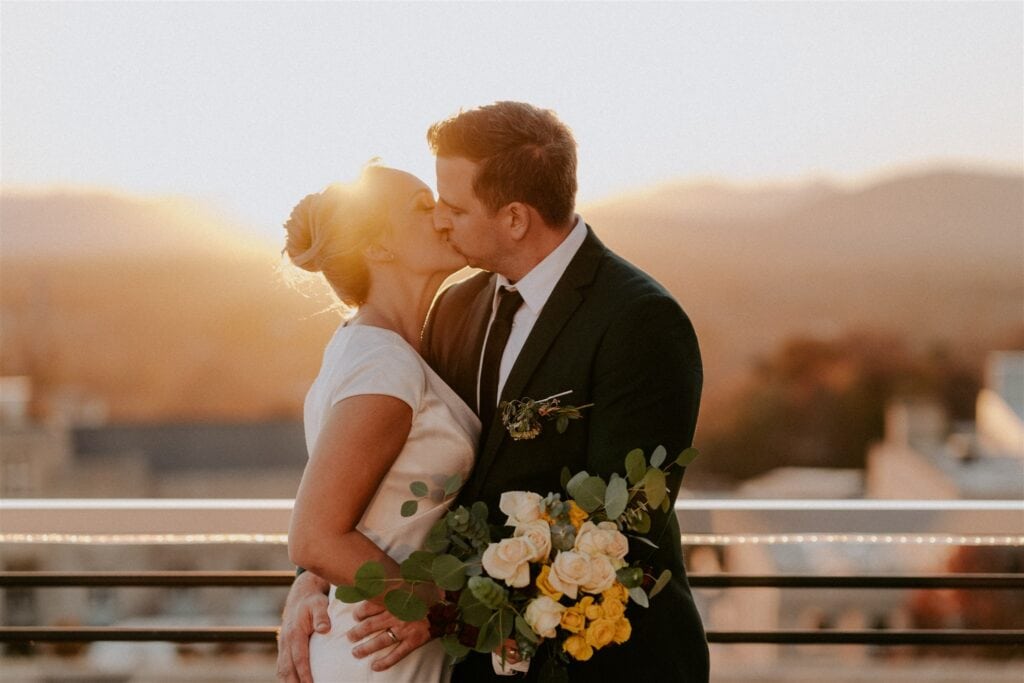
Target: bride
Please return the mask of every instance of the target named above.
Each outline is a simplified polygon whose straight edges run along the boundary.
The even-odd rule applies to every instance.
[[[367,637],[389,645],[376,660],[357,658],[345,633],[355,624],[354,607],[332,597],[336,584],[353,584],[356,570],[367,560],[381,561],[390,577],[398,577],[398,564],[421,545],[433,523],[445,513],[449,502],[436,495],[422,501],[414,517],[401,517],[401,503],[411,498],[409,485],[421,479],[435,489],[451,474],[469,475],[480,426],[476,416],[418,355],[420,333],[433,297],[446,277],[466,265],[465,259],[447,244],[433,226],[434,199],[430,188],[411,174],[380,166],[367,166],[356,184],[331,186],[300,201],[288,219],[286,252],[294,265],[323,275],[342,302],[358,312],[338,329],[325,349],[321,370],[305,399],[304,422],[309,459],[297,492],[289,533],[289,556],[295,564],[330,582],[330,632],[315,632],[309,644],[313,679],[320,683],[363,681],[442,681],[448,679],[443,648],[437,638],[430,642],[427,620],[406,623],[390,618],[390,626]],[[410,653],[389,669],[392,656]]]

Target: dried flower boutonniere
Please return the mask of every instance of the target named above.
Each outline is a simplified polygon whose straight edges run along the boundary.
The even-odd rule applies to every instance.
[[[526,440],[535,438],[541,431],[541,418],[555,421],[557,433],[564,433],[568,426],[570,420],[582,418],[581,410],[593,406],[593,403],[580,406],[561,405],[559,398],[572,393],[571,389],[540,400],[525,398],[502,402],[500,406],[503,424],[514,440]]]

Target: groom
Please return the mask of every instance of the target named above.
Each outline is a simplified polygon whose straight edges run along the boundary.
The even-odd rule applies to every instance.
[[[697,340],[688,318],[672,297],[654,280],[607,249],[574,210],[576,188],[576,144],[569,129],[550,111],[515,102],[500,102],[463,113],[430,127],[427,138],[435,155],[439,201],[434,225],[470,264],[485,271],[444,291],[435,302],[424,332],[422,352],[433,367],[482,418],[483,430],[477,463],[457,502],[484,501],[499,524],[498,500],[504,490],[559,491],[561,468],[604,476],[623,471],[626,452],[640,447],[648,454],[660,444],[676,455],[692,443],[703,377]],[[706,683],[709,675],[708,651],[702,625],[686,580],[676,517],[671,511],[654,514],[649,537],[658,547],[635,545],[630,552],[658,573],[669,568],[673,578],[647,609],[631,604],[632,637],[624,644],[601,650],[589,661],[569,665],[571,681],[655,680]],[[548,422],[533,440],[513,440],[505,429],[496,406],[503,400],[545,397],[569,391],[562,404],[593,404],[561,434]],[[308,638],[314,619],[323,620],[323,596],[314,594],[321,583],[296,581],[289,597],[282,642]],[[453,681],[509,680],[494,674],[490,657],[473,653],[454,670]],[[299,680],[287,666],[304,669],[301,657],[283,655],[281,680]],[[677,472],[668,483],[673,502],[683,475]],[[544,662],[533,660],[526,679],[535,679]]]

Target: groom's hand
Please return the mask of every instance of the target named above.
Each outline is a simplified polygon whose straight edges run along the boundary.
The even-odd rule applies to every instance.
[[[313,683],[309,660],[309,641],[313,632],[326,633],[330,631],[331,625],[327,609],[329,584],[325,581],[307,571],[296,578],[289,591],[282,616],[282,624],[278,637],[277,677],[283,683]]]
[[[348,640],[361,643],[352,650],[353,656],[360,659],[396,645],[391,651],[373,661],[371,669],[378,672],[386,670],[395,665],[413,651],[431,639],[429,623],[426,618],[415,622],[403,622],[388,612],[383,606],[370,602],[363,602],[358,605],[353,613],[358,624],[347,632]]]

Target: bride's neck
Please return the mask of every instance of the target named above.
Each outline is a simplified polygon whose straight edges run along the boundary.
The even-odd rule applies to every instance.
[[[435,276],[426,281],[414,284],[382,281],[374,284],[365,302],[350,322],[354,324],[365,324],[391,330],[402,336],[414,349],[419,350],[422,329],[431,303],[444,279],[444,276]]]

